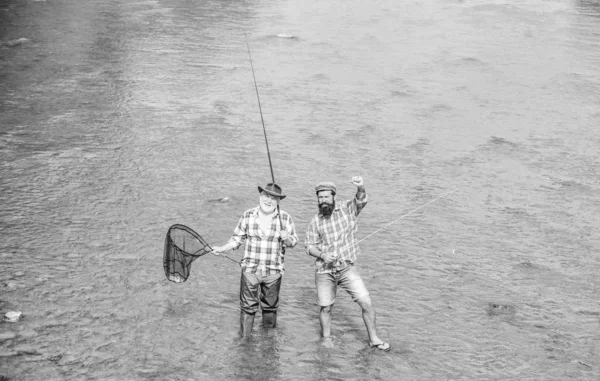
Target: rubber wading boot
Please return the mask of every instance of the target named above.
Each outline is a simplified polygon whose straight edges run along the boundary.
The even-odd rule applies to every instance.
[[[241,337],[246,338],[251,336],[254,321],[255,315],[253,314],[248,314],[241,310],[240,315],[240,333]]]
[[[277,311],[262,311],[263,327],[266,328],[276,328],[277,322]]]

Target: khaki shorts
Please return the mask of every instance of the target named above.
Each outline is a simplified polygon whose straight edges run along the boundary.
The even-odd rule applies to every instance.
[[[355,302],[364,297],[370,295],[363,281],[354,265],[348,265],[347,267],[338,272],[330,273],[316,273],[315,280],[319,305],[323,307],[329,306],[335,303],[338,284],[342,289],[346,290]]]

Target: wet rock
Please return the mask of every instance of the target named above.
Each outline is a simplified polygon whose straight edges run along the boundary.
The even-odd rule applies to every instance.
[[[5,287],[11,289],[16,289],[18,286],[16,282],[9,281],[4,284]]]
[[[32,347],[22,347],[17,349],[17,355],[22,356],[41,356],[42,354]]]
[[[9,311],[11,312],[7,312],[4,317],[4,321],[11,322],[15,322],[19,321],[22,316],[22,312],[18,311]]]
[[[489,302],[486,311],[489,316],[498,316],[511,318],[515,316],[516,311],[515,307],[509,304],[502,304]]]
[[[145,377],[155,377],[159,374],[159,370],[158,369],[150,368],[139,368],[134,371],[140,376]]]
[[[57,355],[46,356],[45,359],[46,360],[54,362],[57,362],[61,360],[63,356],[62,354],[55,354]]]
[[[587,368],[591,369],[592,367],[592,366],[584,362],[577,360],[572,360],[572,363],[574,363],[578,365],[581,365]]]
[[[520,269],[532,271],[530,270],[537,270],[538,268],[538,266],[531,262],[527,261],[517,264],[519,265],[516,266]]]
[[[210,202],[217,202],[222,203],[229,202],[230,200],[230,198],[228,197],[221,197],[223,198],[215,199],[207,200]]]
[[[16,39],[5,42],[5,45],[11,47],[17,46],[25,43],[29,42],[29,39],[25,38],[18,38],[20,39]]]

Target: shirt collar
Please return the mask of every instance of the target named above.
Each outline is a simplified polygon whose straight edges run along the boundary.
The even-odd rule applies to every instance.
[[[254,208],[251,213],[256,218],[258,218],[259,214],[260,206],[258,206]],[[273,218],[277,217],[279,213],[278,212],[277,208],[276,208],[274,213],[273,214]]]

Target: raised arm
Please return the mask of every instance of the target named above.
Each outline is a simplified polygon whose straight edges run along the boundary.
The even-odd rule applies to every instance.
[[[354,176],[352,179],[352,183],[357,187],[357,191],[355,197],[349,204],[352,211],[356,215],[358,215],[367,203],[368,199],[366,191],[364,185],[364,181],[362,177],[358,176]]]

